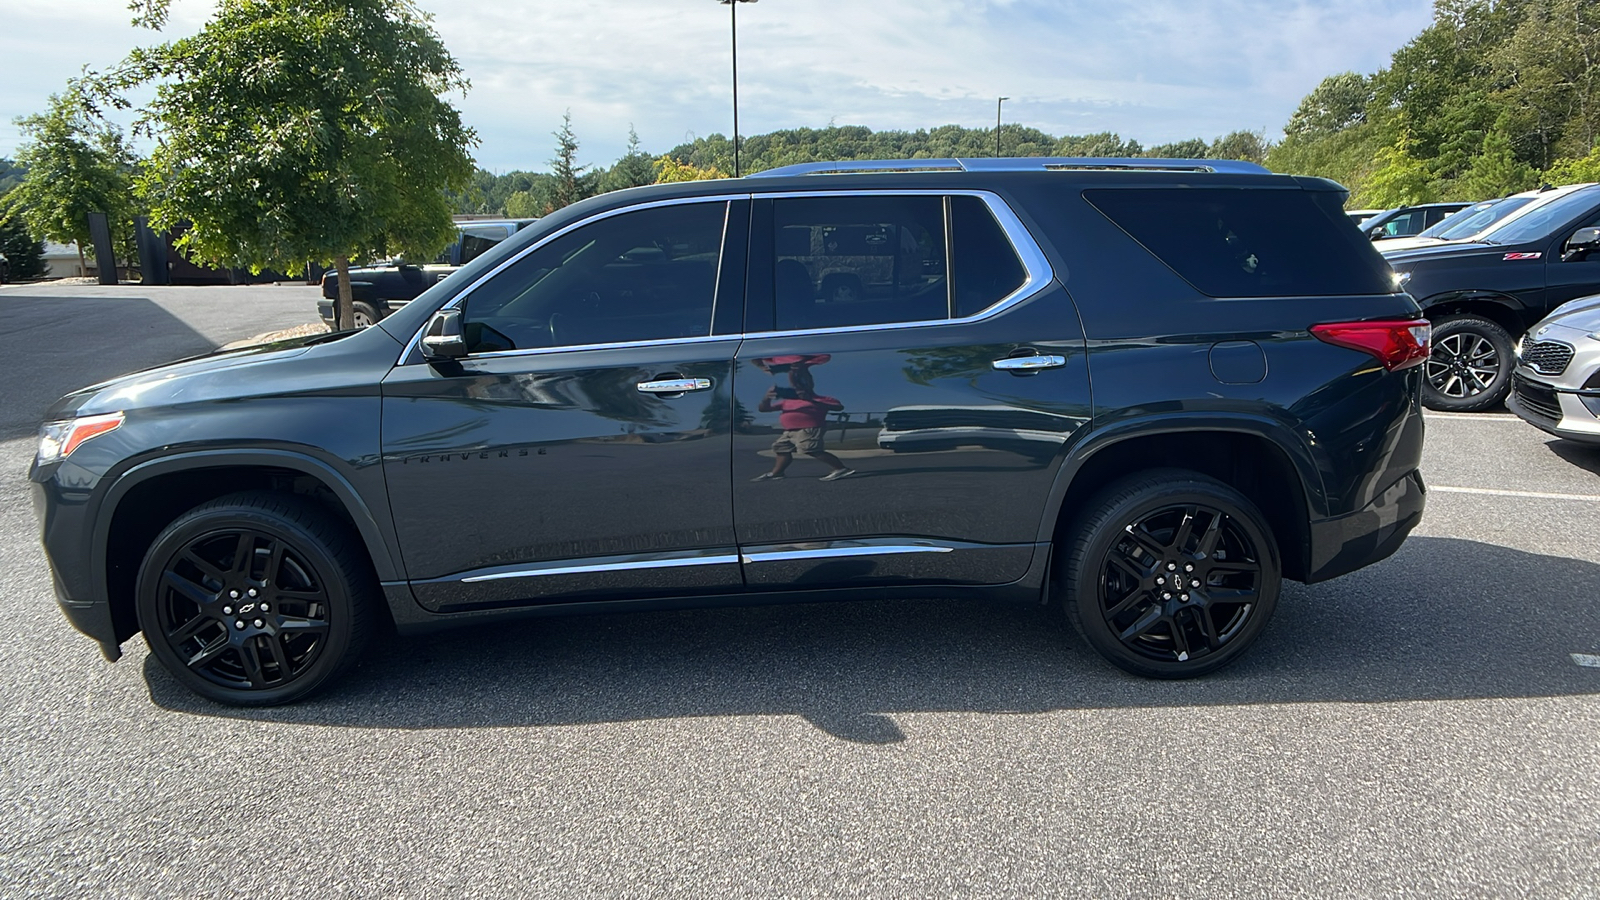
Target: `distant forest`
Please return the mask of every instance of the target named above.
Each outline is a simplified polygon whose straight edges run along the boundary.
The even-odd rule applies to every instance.
[[[743,174],[804,162],[873,159],[911,159],[995,156],[996,130],[947,125],[930,130],[877,131],[861,126],[790,129],[743,137],[739,150]],[[1264,161],[1270,146],[1260,132],[1238,131],[1209,142],[1199,138],[1149,147],[1111,132],[1059,138],[1027,126],[1003,125],[1000,134],[1000,156],[1154,157],[1221,158]],[[732,140],[719,133],[678,145],[657,158],[641,150],[635,137],[627,154],[610,167],[591,167],[577,175],[581,196],[666,180],[686,180],[699,177],[728,177],[734,170]],[[468,189],[455,197],[457,213],[522,216],[541,215],[560,206],[555,201],[562,179],[555,174],[517,170],[498,175],[479,169]],[[550,162],[557,172],[573,160],[562,158],[562,133],[557,132],[557,158]]]

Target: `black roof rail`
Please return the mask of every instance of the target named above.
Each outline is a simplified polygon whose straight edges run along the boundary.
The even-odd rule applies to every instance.
[[[902,172],[972,172],[1082,170],[1165,171],[1240,174],[1270,174],[1270,170],[1256,163],[1232,160],[1095,157],[1026,157],[1022,158],[1000,158],[869,160],[803,163],[763,171],[747,176],[752,178],[826,174],[864,174]]]

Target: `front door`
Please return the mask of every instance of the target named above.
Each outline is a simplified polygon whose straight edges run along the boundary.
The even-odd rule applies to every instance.
[[[384,381],[383,463],[406,567],[419,602],[436,611],[731,590],[742,586],[733,533],[728,467],[732,361],[738,337],[713,334],[714,303],[741,303],[743,263],[723,251],[727,223],[748,209],[745,202],[714,201],[643,208],[611,215],[560,233],[466,292],[461,307],[470,354],[458,361],[407,361]],[[738,273],[720,293],[721,271]],[[742,246],[745,223],[733,226]]]
[[[907,584],[1002,584],[1022,578],[1031,563],[1046,497],[1070,436],[1089,421],[1090,403],[1083,337],[1072,303],[1018,223],[997,199],[977,195],[878,194],[847,197],[780,197],[758,203],[752,226],[748,326],[733,378],[736,416],[732,468],[736,527],[748,585],[759,590]]]

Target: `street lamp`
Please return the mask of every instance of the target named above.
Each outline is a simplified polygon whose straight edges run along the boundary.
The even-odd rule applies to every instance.
[[[994,157],[999,158],[1001,154],[1001,111],[1003,102],[1012,98],[1006,97],[999,97],[997,103],[997,111],[995,137],[995,150]]]
[[[758,0],[717,0],[720,4],[730,6],[732,61],[733,107],[733,129],[734,177],[740,177],[741,173],[739,150],[738,104],[737,93],[737,31],[736,10],[739,3],[754,3]]]

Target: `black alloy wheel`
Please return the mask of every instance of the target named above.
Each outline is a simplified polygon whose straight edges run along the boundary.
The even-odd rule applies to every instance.
[[[1443,318],[1435,322],[1430,355],[1424,366],[1423,402],[1428,408],[1443,411],[1470,412],[1483,410],[1503,402],[1510,390],[1512,370],[1514,366],[1512,338],[1506,330],[1491,320],[1477,316],[1462,315]]]
[[[355,661],[366,641],[373,604],[370,565],[344,527],[313,502],[291,495],[252,492],[221,498],[193,509],[168,526],[151,547],[140,573],[136,611],[151,652],[181,683],[205,697],[234,705],[271,705],[300,699],[331,680]]]
[[[1089,505],[1090,511],[1068,546],[1066,610],[1079,631],[1108,660],[1131,673],[1158,678],[1187,678],[1209,673],[1236,660],[1260,634],[1274,610],[1281,583],[1281,565],[1268,522],[1250,500],[1227,485],[1196,472],[1168,469],[1138,474],[1112,485]]]

